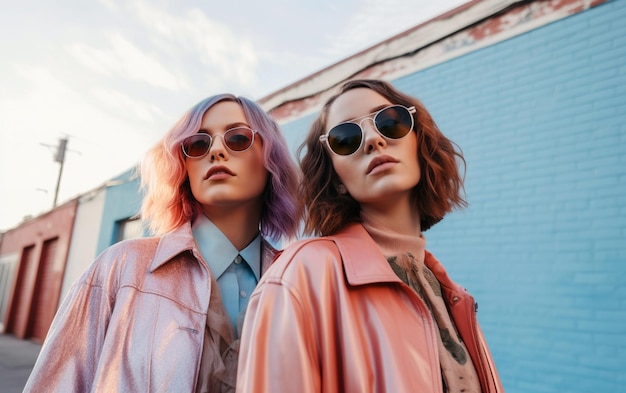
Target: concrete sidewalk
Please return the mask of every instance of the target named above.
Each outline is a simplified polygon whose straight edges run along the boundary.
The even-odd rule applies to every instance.
[[[0,393],[21,393],[31,372],[41,348],[41,345],[29,340],[21,340],[10,334],[0,334]]]

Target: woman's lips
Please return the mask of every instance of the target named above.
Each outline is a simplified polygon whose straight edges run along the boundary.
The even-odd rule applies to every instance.
[[[385,155],[383,156],[378,156],[371,160],[366,170],[366,174],[370,174],[386,170],[399,162],[392,157]]]
[[[220,180],[228,178],[235,175],[234,174],[228,167],[221,165],[217,165],[219,166],[212,167],[208,170],[204,178],[206,180]]]

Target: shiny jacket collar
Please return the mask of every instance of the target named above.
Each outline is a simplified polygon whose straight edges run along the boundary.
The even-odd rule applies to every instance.
[[[337,239],[336,244],[342,256],[342,260],[347,280],[352,285],[363,285],[382,282],[402,282],[395,273],[394,273],[386,259],[377,246],[373,241],[363,241],[364,238],[369,238],[369,234],[365,230],[361,224],[351,224],[338,234],[329,237]],[[370,263],[364,264],[363,260],[370,260]]]
[[[352,285],[363,285],[384,282],[402,282],[398,276],[394,273],[385,257],[362,225],[356,223],[349,225],[339,233],[329,237],[336,240],[336,244],[341,254],[347,280]],[[425,251],[425,264],[435,275],[443,286],[454,296],[465,290],[450,279],[443,266],[430,252]],[[371,262],[366,264],[362,263],[363,259]],[[369,241],[362,240],[367,238]]]
[[[163,265],[183,252],[190,251],[199,262],[204,264],[208,268],[207,264],[198,248],[192,233],[190,221],[180,227],[162,236],[150,266],[150,272],[152,273]],[[270,265],[277,251],[265,238],[262,238],[261,273],[262,275]]]
[[[159,243],[153,259],[150,265],[150,272],[153,272],[164,264],[185,251],[191,251],[198,260],[206,264],[202,258],[199,258],[200,253],[197,247],[191,231],[191,223],[187,222],[182,226],[162,236],[161,240]]]

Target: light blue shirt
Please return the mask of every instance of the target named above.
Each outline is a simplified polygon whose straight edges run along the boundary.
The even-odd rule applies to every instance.
[[[261,255],[261,238],[260,233],[245,249],[239,251],[221,231],[202,213],[192,224],[192,233],[202,255],[216,279],[219,286],[223,304],[233,323],[237,336],[239,336],[237,319],[242,310],[246,309],[250,296],[257,284],[260,277]]]

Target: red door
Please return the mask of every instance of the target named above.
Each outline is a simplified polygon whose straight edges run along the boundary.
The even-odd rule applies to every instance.
[[[58,302],[58,293],[54,292],[56,287],[54,270],[58,246],[58,237],[44,241],[43,246],[37,279],[33,296],[33,301],[31,309],[32,323],[31,337],[38,341],[43,342],[56,312],[56,306]]]
[[[28,284],[33,282],[37,267],[36,262],[35,246],[32,245],[27,247],[23,248],[16,281],[16,285],[10,310],[10,314],[7,319],[7,332],[15,334],[18,338],[24,338],[27,333],[28,318],[30,313],[31,295]]]

